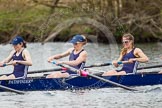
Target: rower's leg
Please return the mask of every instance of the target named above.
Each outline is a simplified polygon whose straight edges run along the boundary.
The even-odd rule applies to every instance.
[[[4,80],[8,77],[5,75],[1,76],[0,75],[0,80]]]
[[[66,71],[65,73],[59,72],[54,72],[54,73],[47,75],[46,78],[65,78],[70,76]]]
[[[162,74],[162,71],[160,71],[159,74]]]
[[[62,77],[61,75],[62,78],[66,78],[70,76],[69,73],[65,72],[67,73],[62,73]]]
[[[102,76],[107,76],[120,75],[126,75],[126,72],[124,71],[117,72],[116,70],[111,70],[113,71],[109,71],[102,74]]]
[[[7,80],[10,79],[15,79],[15,75],[11,74],[12,75],[7,76]]]
[[[121,72],[117,72],[116,75],[126,75],[126,72],[124,71],[119,71]]]
[[[46,78],[59,78],[59,77],[61,73],[62,72],[54,72],[46,76]]]
[[[12,74],[8,76],[4,75],[0,77],[0,80],[6,80],[11,79],[15,79],[15,76]]]
[[[105,72],[101,75],[104,76],[110,76],[118,74],[117,73],[117,71],[115,70],[110,70],[112,71]]]

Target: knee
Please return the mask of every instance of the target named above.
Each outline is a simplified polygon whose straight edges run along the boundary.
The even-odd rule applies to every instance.
[[[0,80],[4,80],[7,79],[7,76],[5,75],[1,76],[0,75]]]

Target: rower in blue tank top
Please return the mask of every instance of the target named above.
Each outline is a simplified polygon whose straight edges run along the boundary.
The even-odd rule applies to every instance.
[[[14,76],[18,79],[23,78],[21,79],[25,79],[27,75],[28,68],[29,66],[22,64],[18,64],[18,62],[15,66],[14,64],[14,68],[13,72]],[[24,49],[19,53],[21,54],[17,55],[16,54],[17,52],[14,53],[12,57],[12,60],[15,61],[25,61],[25,59],[24,59],[22,54]]]
[[[84,51],[84,49],[82,49],[79,53],[75,54],[74,55],[74,50],[72,51],[69,57],[69,61],[71,61],[75,60],[79,57],[80,53]],[[82,62],[75,66],[70,66],[76,69],[83,69],[85,65],[85,61]],[[66,71],[70,74],[76,74],[76,73],[69,70]]]
[[[14,49],[15,50],[11,51],[10,55],[0,63],[4,64],[2,65],[5,66],[7,64],[13,65],[14,67],[13,73],[12,73],[8,75],[4,75],[0,77],[0,80],[16,79],[25,79],[27,76],[28,67],[32,65],[32,61],[30,55],[30,54],[26,48],[26,44],[22,37],[20,36],[16,36],[11,42],[12,46],[13,44]]]
[[[54,60],[55,58],[56,60],[64,57],[65,57],[69,55],[69,61],[56,61],[56,64],[64,64],[68,65],[77,69],[83,69],[84,66],[87,58],[87,53],[84,49],[83,47],[87,42],[86,38],[84,37],[86,36],[81,35],[77,34],[79,35],[75,35],[70,41],[70,43],[74,44],[73,45],[73,48],[70,48],[66,51],[62,53],[54,55],[48,58],[48,62],[50,62]],[[66,72],[55,72],[51,74],[47,75],[46,79],[47,78],[63,78],[68,77],[72,74],[76,74],[76,73],[69,70],[64,71]]]
[[[118,60],[114,60],[113,63],[114,66],[116,67],[120,66],[118,64],[119,61],[122,61],[123,62],[123,66],[121,70],[113,70],[103,73],[102,76],[120,75],[132,74],[136,73],[138,64],[140,62],[145,63],[143,62],[148,62],[149,59],[148,58],[143,52],[140,48],[135,48],[134,45],[134,39],[133,34],[132,36],[129,32],[128,34],[124,34],[122,37],[123,49],[122,49],[119,57]]]
[[[117,70],[117,72],[124,71],[128,74],[131,73],[136,73],[138,64],[138,61],[133,61],[133,63],[129,63],[123,64],[123,66],[121,70]],[[134,54],[134,50],[137,48],[133,48],[132,51],[131,51],[123,56],[122,60],[120,61],[128,61],[128,60],[133,58],[137,58]]]

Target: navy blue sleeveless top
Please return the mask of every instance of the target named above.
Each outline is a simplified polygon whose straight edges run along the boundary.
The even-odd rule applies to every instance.
[[[28,67],[28,66],[21,64],[16,64],[14,67],[13,73],[17,79],[25,79],[27,75]],[[14,53],[12,57],[13,61],[15,60],[19,60],[24,61],[24,59],[22,55],[23,49],[22,52],[17,56],[16,54],[17,52]]]
[[[123,64],[123,66],[121,70],[119,71],[124,71],[128,74],[132,73],[136,73],[137,69],[138,63],[139,62],[135,61],[132,63]],[[122,61],[126,61],[132,58],[137,58],[134,54],[134,52],[135,48],[133,48],[131,52],[130,50],[130,52],[125,54],[122,59]]]
[[[84,51],[84,49],[82,49],[79,53],[75,54],[74,55],[74,50],[72,51],[69,57],[69,61],[76,60],[79,56],[82,51]],[[85,62],[83,62],[81,63],[76,66],[71,66],[77,69],[83,69],[85,65]]]

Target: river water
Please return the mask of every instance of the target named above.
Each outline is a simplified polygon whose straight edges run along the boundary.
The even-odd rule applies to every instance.
[[[121,88],[114,88],[94,89],[90,90],[64,91],[44,91],[28,92],[24,95],[19,95],[12,93],[4,92],[0,94],[0,108],[38,108],[61,108],[59,107],[68,108],[82,108],[80,107],[89,108],[130,108],[128,107],[135,108],[161,108],[162,104],[162,85],[157,85],[155,86],[149,86],[137,87],[135,88],[141,91],[136,92],[132,92],[125,90]],[[57,67],[47,62],[47,58],[51,55],[55,54],[60,53],[73,46],[68,43],[47,43],[43,45],[39,43],[28,43],[28,49],[31,54],[33,62],[33,66],[30,67],[29,71],[34,71],[36,70],[58,68]],[[121,45],[117,45],[117,47],[112,45],[98,44],[94,44],[90,43],[85,46],[86,51],[88,52],[88,56],[87,65],[90,65],[96,63],[102,63],[107,62],[113,60],[117,58],[121,47]],[[147,63],[140,64],[140,66],[148,66],[152,65],[161,64],[162,60],[161,61],[160,56],[162,56],[162,52],[161,47],[162,47],[162,43],[152,43],[148,44],[137,44],[136,47],[140,47],[148,56],[151,60]],[[7,57],[10,51],[13,49],[11,45],[0,45],[0,61]],[[0,73],[2,74],[7,73],[11,73],[13,68],[12,66],[0,68]],[[115,68],[112,66],[108,66],[104,67],[91,68],[94,70],[101,70],[106,71]],[[157,71],[161,69],[159,68],[156,69],[149,69],[144,71],[148,71],[146,72]],[[61,60],[68,60],[68,58],[65,58]]]

